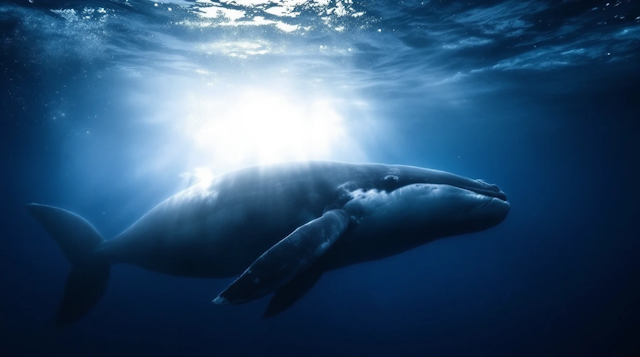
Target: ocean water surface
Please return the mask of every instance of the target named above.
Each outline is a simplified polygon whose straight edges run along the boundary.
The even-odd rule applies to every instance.
[[[0,0],[0,275],[0,356],[637,356],[640,352],[640,204],[640,130],[640,2],[632,0],[594,1],[493,0],[487,1],[229,0],[209,1],[90,0],[86,1]],[[390,258],[326,273],[311,291],[286,312],[269,319],[260,318],[268,298],[237,306],[215,306],[210,301],[232,281],[172,277],[125,265],[114,265],[104,297],[86,317],[66,327],[53,326],[70,265],[56,244],[24,208],[30,201],[61,207],[84,216],[108,239],[118,234],[163,199],[202,180],[239,167],[295,160],[325,160],[413,165],[444,170],[494,183],[507,193],[513,209],[504,223],[488,231],[440,240]]]

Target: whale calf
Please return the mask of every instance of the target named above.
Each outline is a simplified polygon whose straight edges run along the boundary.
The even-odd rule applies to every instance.
[[[310,290],[324,272],[353,264],[381,259],[406,251],[440,238],[485,230],[498,224],[506,218],[510,208],[506,195],[495,185],[442,171],[402,165],[354,164],[331,162],[294,162],[244,168],[223,174],[184,190],[160,203],[115,238],[106,241],[89,222],[74,213],[48,205],[28,204],[29,210],[58,244],[72,265],[56,320],[58,325],[70,324],[89,312],[102,296],[108,282],[110,266],[117,263],[125,263],[172,275],[209,278],[238,277],[212,301],[217,304],[244,303],[273,293],[264,316],[272,316],[285,310]]]

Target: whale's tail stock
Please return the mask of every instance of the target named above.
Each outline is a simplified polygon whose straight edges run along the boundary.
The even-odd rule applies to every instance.
[[[96,248],[102,244],[104,240],[97,230],[86,220],[78,215],[62,209],[50,206],[37,204],[29,204],[27,206],[32,215],[38,220],[57,243],[72,265],[66,284],[63,298],[59,306],[56,322],[58,326],[64,325],[74,322],[87,313],[95,306],[104,293],[109,278],[110,262],[100,259],[96,253]]]

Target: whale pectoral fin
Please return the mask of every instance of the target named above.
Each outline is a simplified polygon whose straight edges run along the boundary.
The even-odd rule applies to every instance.
[[[283,286],[277,289],[270,301],[263,315],[264,318],[274,316],[284,311],[289,308],[301,298],[317,283],[324,272],[324,268],[318,262],[300,274]]]
[[[217,304],[236,303],[241,303],[250,301],[268,294],[288,283],[308,268],[337,241],[346,229],[349,223],[349,216],[343,209],[328,211],[318,218],[298,228],[292,233],[265,252],[237,279],[222,292],[213,302]]]

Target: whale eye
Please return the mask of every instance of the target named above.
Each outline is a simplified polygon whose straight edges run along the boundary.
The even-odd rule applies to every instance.
[[[383,179],[385,183],[390,184],[396,183],[400,181],[399,180],[398,176],[392,175],[388,175],[383,178]]]

